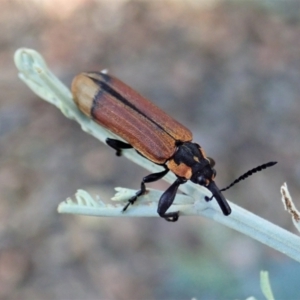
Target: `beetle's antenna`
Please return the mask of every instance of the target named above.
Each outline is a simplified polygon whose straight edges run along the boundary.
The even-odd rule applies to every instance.
[[[231,183],[231,184],[224,188],[220,190],[220,192],[224,191],[230,188],[234,185],[242,180],[243,180],[255,173],[272,166],[278,163],[276,162],[270,162],[263,164],[248,171],[244,174],[242,175]]]

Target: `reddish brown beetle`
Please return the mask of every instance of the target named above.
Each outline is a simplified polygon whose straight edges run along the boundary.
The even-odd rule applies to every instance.
[[[231,208],[223,195],[214,182],[216,174],[214,167],[214,160],[206,156],[204,150],[196,143],[192,143],[192,133],[184,126],[172,118],[148,100],[121,81],[114,77],[100,72],[77,74],[72,83],[72,91],[75,103],[83,113],[127,142],[107,138],[106,143],[116,150],[116,154],[120,157],[122,149],[134,148],[138,153],[154,163],[164,167],[163,171],[151,174],[143,178],[140,190],[128,202],[123,211],[127,209],[129,205],[134,203],[139,196],[143,195],[146,191],[145,183],[153,182],[162,178],[171,170],[177,177],[174,183],[164,192],[159,201],[157,211],[159,215],[169,221],[178,221],[179,212],[166,212],[174,201],[179,185],[189,180],[210,190],[213,196],[207,200],[216,199],[224,215],[230,215]],[[237,179],[232,185],[256,172],[275,164],[277,162],[271,162],[252,169]]]

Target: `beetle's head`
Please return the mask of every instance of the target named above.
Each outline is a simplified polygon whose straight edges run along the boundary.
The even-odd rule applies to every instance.
[[[191,181],[202,186],[206,187],[212,193],[212,197],[205,197],[208,202],[214,198],[216,199],[224,215],[228,215],[231,213],[231,209],[228,203],[222,193],[217,186],[214,181],[214,179],[216,175],[216,170],[213,168],[215,164],[215,161],[211,158],[207,157],[204,159],[208,162],[203,166],[203,163],[201,167],[201,168],[194,170],[193,174],[191,178]]]
[[[203,186],[206,187],[213,181],[216,175],[216,170],[213,168],[215,164],[215,162],[212,158],[206,157],[200,159],[199,163],[194,164],[192,168],[192,176],[190,180],[195,183]]]
[[[216,177],[216,172],[214,168],[215,162],[212,158],[206,156],[205,152],[198,144],[191,142],[186,142],[179,144],[177,149],[174,155],[167,163],[167,167],[175,174],[179,177],[184,178],[205,187],[210,190],[212,194],[211,198],[207,197],[207,201],[211,200],[215,198],[224,214],[225,215],[230,215],[231,210],[226,200],[216,185],[214,181],[215,175]]]

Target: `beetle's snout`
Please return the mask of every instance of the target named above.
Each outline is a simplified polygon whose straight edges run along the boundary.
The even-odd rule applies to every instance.
[[[211,181],[208,186],[206,186],[211,192],[213,194],[213,198],[215,198],[219,205],[224,215],[228,216],[231,212],[231,209],[227,201],[217,186],[214,181]]]

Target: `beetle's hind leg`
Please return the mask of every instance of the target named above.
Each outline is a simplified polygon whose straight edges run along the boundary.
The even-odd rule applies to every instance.
[[[142,182],[141,183],[141,187],[139,191],[137,191],[135,195],[129,199],[127,204],[124,206],[123,211],[123,212],[131,205],[136,201],[138,197],[146,193],[146,188],[145,183],[148,183],[156,181],[160,179],[166,175],[169,171],[169,169],[166,169],[162,171],[157,173],[150,174],[143,178]]]
[[[117,156],[121,156],[122,152],[122,149],[129,149],[134,148],[129,144],[119,140],[108,138],[106,140],[107,145],[108,145],[114,149],[116,150],[116,154]]]

